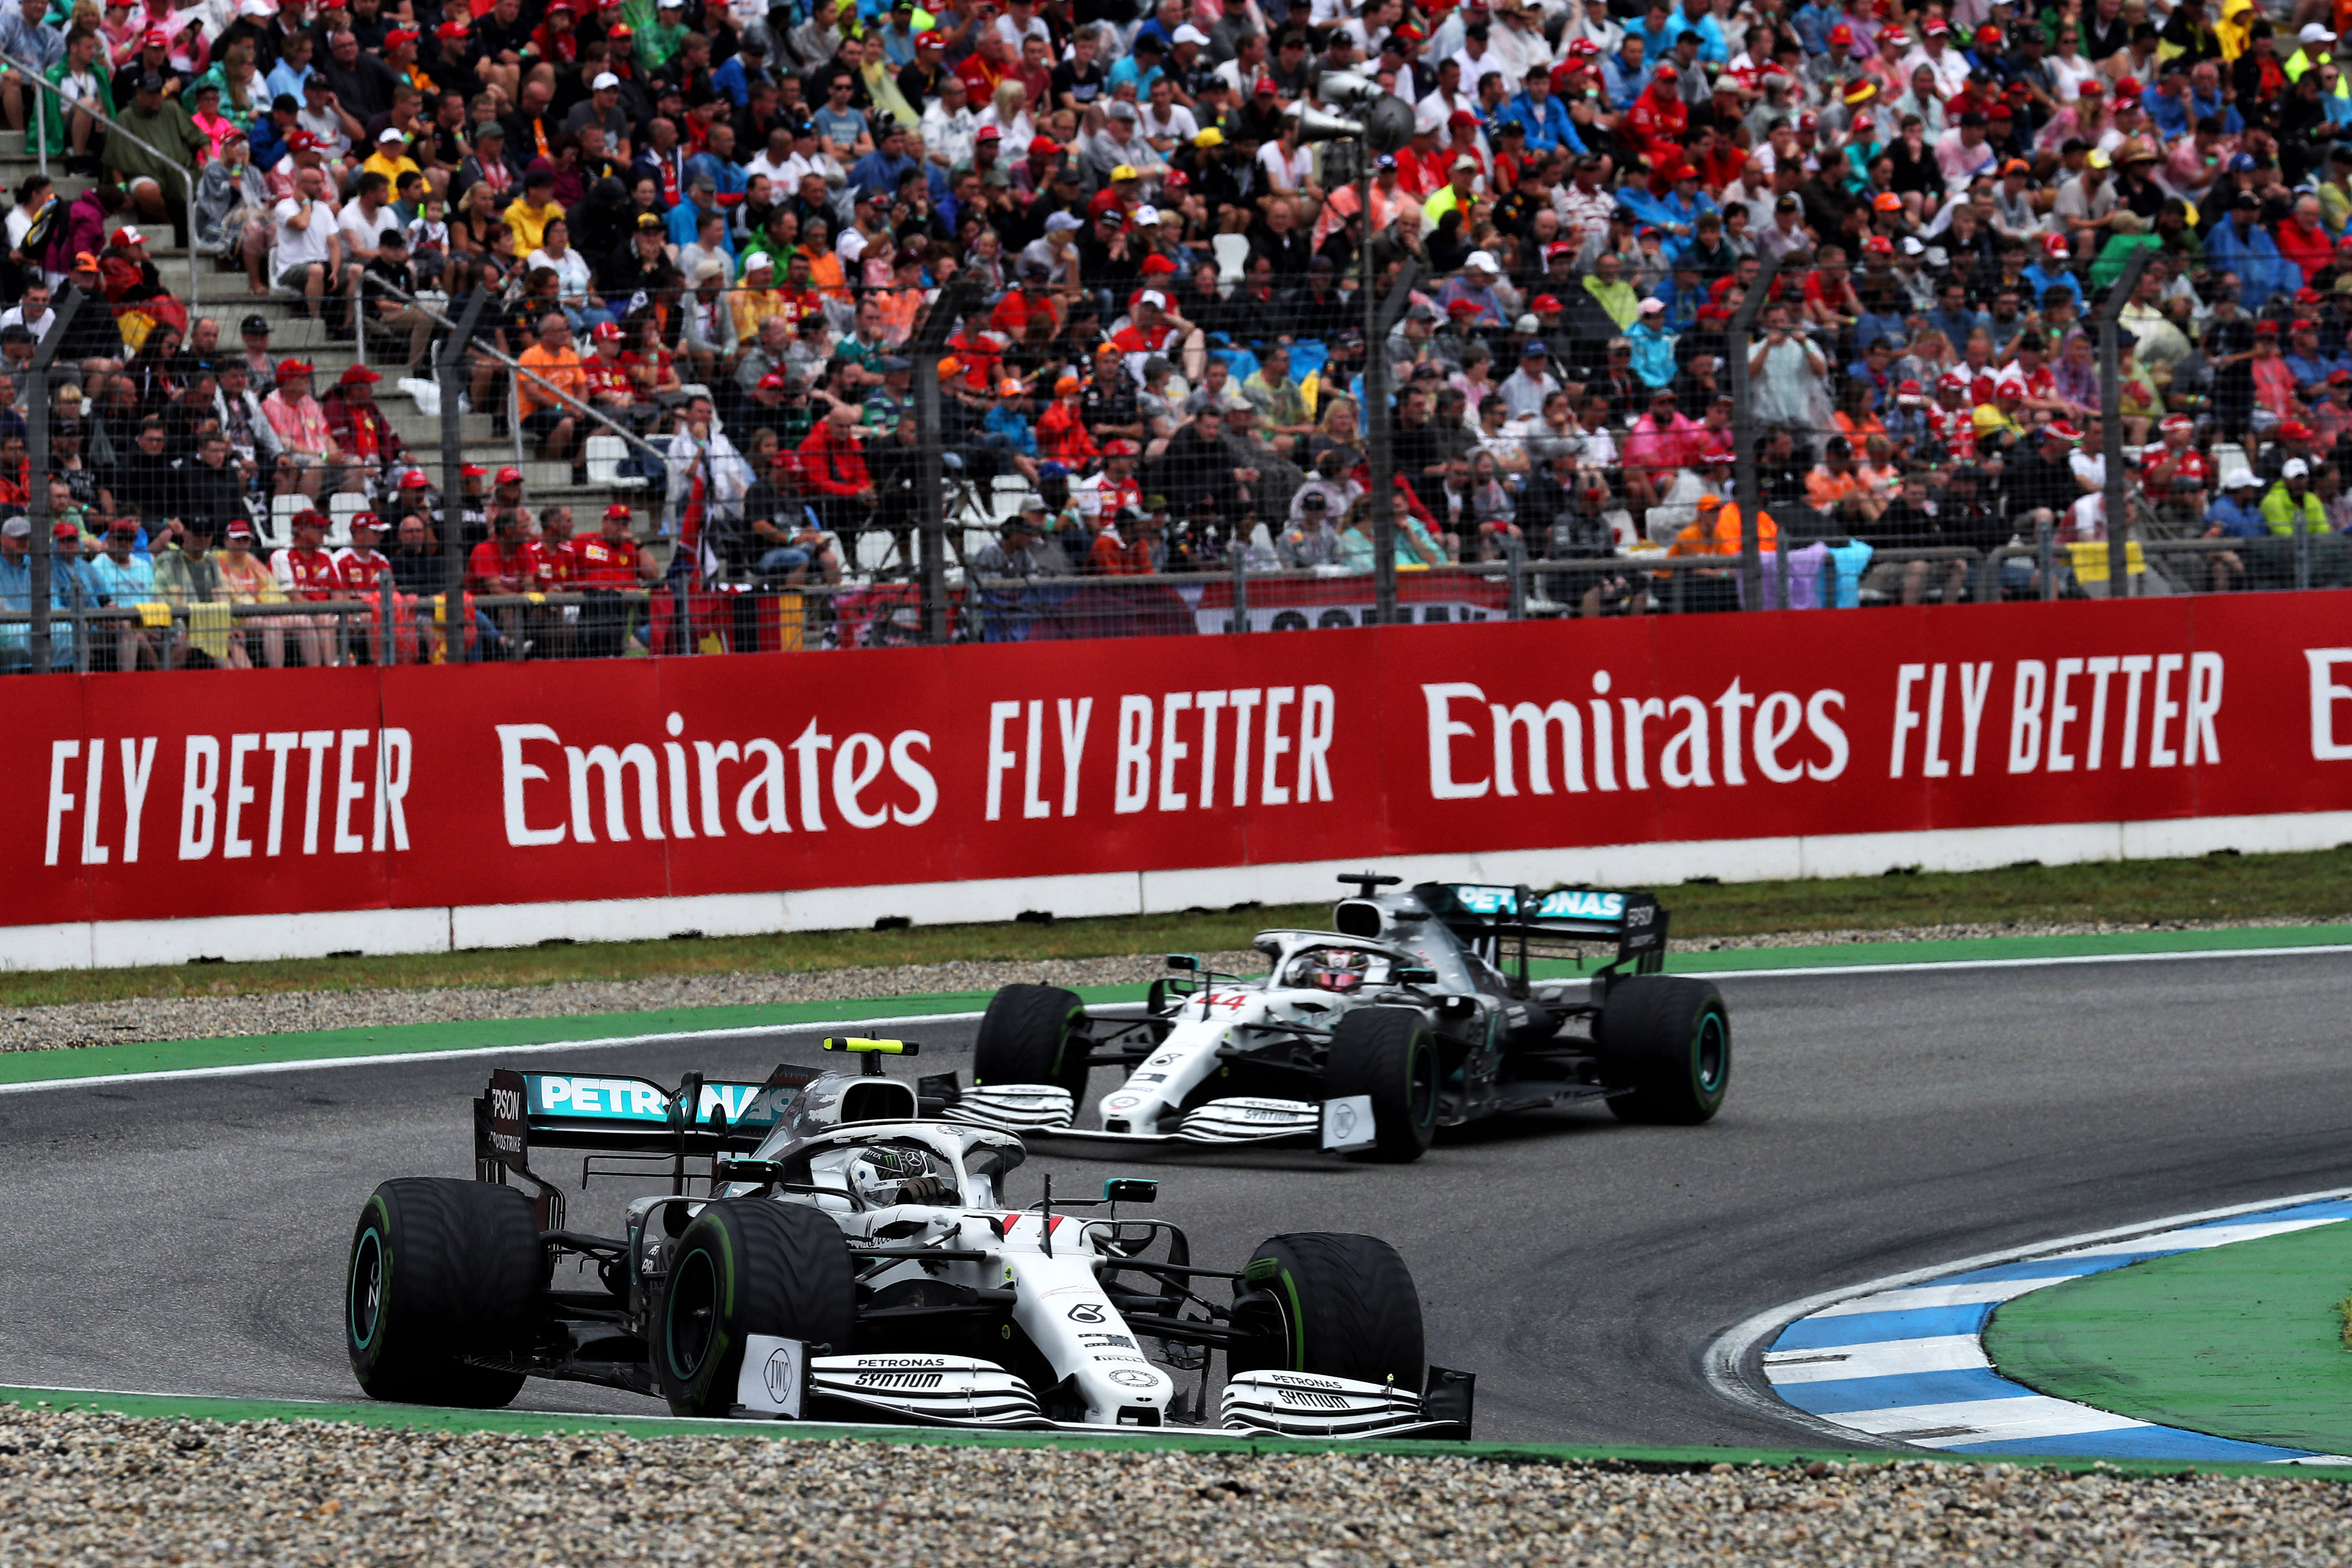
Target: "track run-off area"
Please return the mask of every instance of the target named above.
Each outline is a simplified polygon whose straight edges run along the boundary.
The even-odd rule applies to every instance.
[[[1196,1262],[1234,1268],[1263,1237],[1292,1230],[1360,1230],[1394,1242],[1418,1279],[1433,1360],[1477,1372],[1480,1439],[1630,1446],[1869,1446],[1775,1397],[1762,1363],[1776,1331],[1827,1300],[1919,1270],[2169,1217],[2352,1187],[2352,1100],[2342,1092],[2352,954],[2312,933],[2281,946],[2239,931],[2233,951],[2163,955],[2160,942],[2113,942],[2011,962],[1810,964],[1796,955],[1702,954],[1730,1003],[1737,1045],[1732,1090],[1722,1115],[1702,1129],[1627,1127],[1593,1107],[1459,1129],[1412,1166],[1360,1165],[1302,1151],[1160,1163],[1034,1153],[1010,1195],[1034,1203],[1041,1169],[1073,1194],[1116,1173],[1160,1177],[1159,1217],[1187,1228]],[[470,1100],[504,1056],[539,1069],[757,1079],[779,1060],[814,1060],[825,1021],[894,1012],[887,1000],[858,1009],[808,1007],[790,1025],[690,1015],[351,1032],[347,1046],[240,1041],[0,1058],[0,1386],[355,1403],[339,1322],[345,1249],[362,1200],[384,1177],[471,1173]],[[922,1044],[902,1073],[969,1072],[977,998],[903,1005],[887,1029]],[[582,1386],[531,1384],[520,1408],[656,1415],[656,1403]],[[620,1178],[570,1197],[574,1228],[609,1227],[644,1180]],[[548,1036],[591,1025],[619,1040],[548,1044]]]

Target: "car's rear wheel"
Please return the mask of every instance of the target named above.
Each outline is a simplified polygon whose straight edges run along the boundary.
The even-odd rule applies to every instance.
[[[1609,1107],[1621,1120],[1645,1123],[1695,1125],[1707,1121],[1722,1105],[1730,1078],[1732,1041],[1727,1010],[1715,984],[1688,977],[1638,975],[1620,980],[1610,987],[1595,1031],[1605,1083],[1629,1091],[1612,1096]]]
[[[492,1409],[510,1403],[526,1380],[524,1373],[482,1367],[469,1359],[518,1360],[528,1357],[549,1264],[530,1201],[520,1190],[496,1184],[445,1178],[405,1178],[383,1183],[367,1201],[353,1236],[347,1269],[346,1336],[350,1360],[362,1389],[374,1399]]]
[[[732,1411],[748,1336],[764,1333],[846,1353],[852,1339],[855,1290],[849,1258],[838,1226],[816,1209],[764,1199],[734,1199],[709,1205],[690,1223],[674,1248],[650,1350],[657,1378],[674,1414],[723,1417]]]
[[[975,1043],[973,1073],[976,1085],[1051,1084],[1068,1090],[1076,1108],[1081,1108],[1091,1068],[1091,1041],[1087,1032],[1087,1017],[1081,998],[1066,989],[1032,984],[1010,984],[998,990],[981,1021]]]
[[[1356,1379],[1420,1393],[1424,1376],[1423,1327],[1417,1290],[1402,1258],[1390,1244],[1378,1238],[1353,1234],[1302,1233],[1272,1237],[1259,1247],[1244,1268],[1245,1286],[1236,1303],[1235,1326],[1253,1337],[1229,1354],[1229,1371],[1286,1370]]]
[[[1413,1008],[1372,1006],[1345,1014],[1335,1027],[1327,1059],[1324,1093],[1330,1100],[1369,1095],[1372,1105],[1375,1142],[1357,1158],[1396,1163],[1416,1161],[1430,1146],[1437,1122],[1439,1067],[1435,1042],[1425,1017]]]

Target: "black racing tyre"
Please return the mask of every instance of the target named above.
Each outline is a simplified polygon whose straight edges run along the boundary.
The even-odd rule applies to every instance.
[[[362,1388],[373,1399],[491,1409],[509,1404],[525,1382],[524,1373],[474,1366],[464,1358],[522,1359],[529,1354],[550,1267],[530,1201],[517,1188],[477,1181],[440,1178],[404,1178],[383,1183],[367,1201],[353,1236],[347,1272],[345,1320],[348,1354]]]
[[[650,1353],[657,1379],[675,1415],[723,1417],[733,1408],[748,1335],[758,1333],[804,1341],[814,1353],[848,1353],[852,1339],[855,1286],[843,1235],[831,1217],[811,1207],[754,1197],[711,1203],[694,1218],[672,1251],[670,1271],[660,1300]]]
[[[1439,1067],[1435,1043],[1425,1016],[1413,1008],[1387,1006],[1359,1009],[1344,1015],[1334,1029],[1326,1064],[1324,1094],[1330,1100],[1369,1094],[1373,1104],[1375,1143],[1354,1157],[1392,1163],[1417,1161],[1432,1143],[1437,1118]]]
[[[1607,1103],[1621,1121],[1693,1126],[1709,1121],[1724,1101],[1731,1072],[1732,1041],[1727,1009],[1713,984],[1687,977],[1638,975],[1619,980],[1610,986],[1595,1031],[1605,1083],[1632,1091],[1612,1096]]]
[[[1033,984],[1009,984],[994,994],[980,1025],[975,1043],[973,1073],[975,1085],[1051,1084],[1070,1091],[1076,1110],[1081,1110],[1091,1067],[1091,1040],[1087,1033],[1087,1018],[1081,998],[1067,989]]]
[[[1229,1371],[1288,1370],[1349,1378],[1420,1393],[1424,1376],[1423,1325],[1417,1291],[1403,1260],[1390,1244],[1376,1237],[1352,1234],[1303,1233],[1274,1237],[1260,1245],[1244,1268],[1246,1291],[1235,1308],[1235,1327],[1257,1330],[1251,1345],[1234,1349],[1229,1357]]]

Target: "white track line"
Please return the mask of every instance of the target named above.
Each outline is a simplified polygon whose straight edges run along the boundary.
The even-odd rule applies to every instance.
[[[2352,953],[2352,943],[2284,947],[2200,949],[2160,952],[2070,955],[2007,959],[1969,959],[1905,963],[1683,972],[1699,979],[1807,977],[1862,974],[1884,974],[2194,960]]]
[[[341,1068],[401,1062],[426,1062],[566,1050],[583,1050],[869,1026],[973,1021],[983,1016],[979,1010],[793,1024],[677,1031],[565,1041],[420,1052],[405,1052],[57,1079],[0,1085],[0,1096],[76,1087],[106,1087],[142,1082]],[[2352,953],[2352,943],[2316,946],[2195,950],[2173,952],[1975,960],[1696,972],[1691,977],[1708,980],[1826,977],[2211,959]],[[1090,1015],[1137,1005],[1132,1002],[1090,1005]]]

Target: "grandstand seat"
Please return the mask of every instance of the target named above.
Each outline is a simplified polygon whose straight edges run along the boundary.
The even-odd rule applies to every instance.
[[[330,523],[327,543],[330,548],[342,548],[350,543],[350,519],[370,508],[365,495],[339,492],[329,498],[328,512]]]
[[[855,548],[856,570],[865,573],[874,573],[881,570],[891,563],[895,554],[895,539],[887,529],[869,529],[857,535]]]
[[[1213,250],[1219,266],[1220,282],[1228,289],[1244,277],[1250,245],[1246,236],[1235,234],[1221,234],[1213,238]]]
[[[639,476],[623,476],[617,473],[618,464],[629,456],[629,447],[622,437],[607,433],[588,436],[584,458],[591,485],[614,489],[643,489],[650,482]]]
[[[312,504],[308,499],[298,493],[276,496],[271,502],[266,531],[269,536],[264,542],[273,549],[291,543],[291,518]]]

